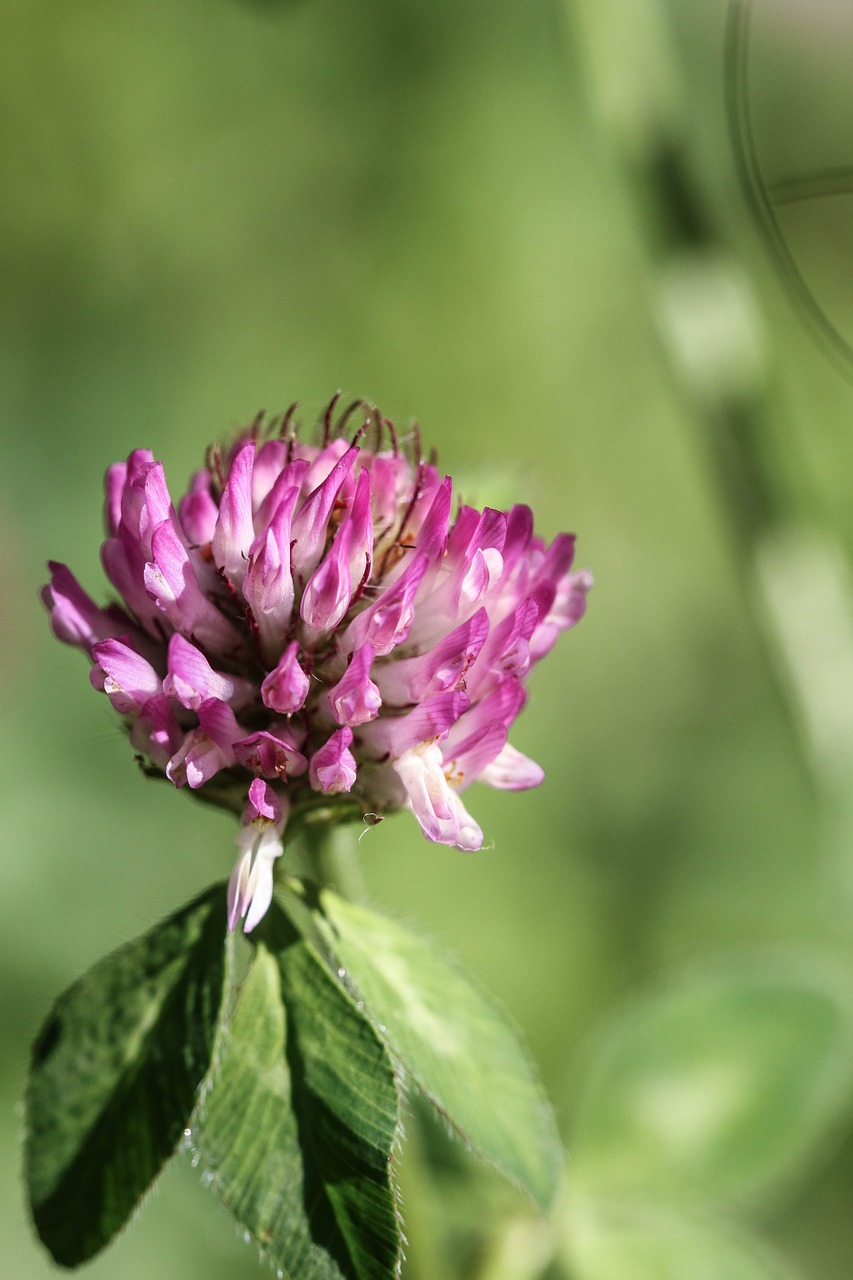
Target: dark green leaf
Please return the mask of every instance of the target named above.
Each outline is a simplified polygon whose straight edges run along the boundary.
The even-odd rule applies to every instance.
[[[178,1144],[190,1119],[199,1086],[209,1071],[226,978],[226,921],[224,889],[220,885],[97,965],[58,999],[34,1046],[28,1100],[26,1171],[34,1222],[43,1241],[59,1264],[72,1267],[92,1257],[114,1237]]]
[[[507,1022],[471,982],[430,943],[390,919],[344,901],[327,890],[322,897],[328,943],[395,1056],[423,1092],[468,1145],[525,1190],[544,1208],[551,1202],[559,1180],[563,1157],[551,1110],[524,1050]]]
[[[262,929],[267,945],[260,941],[224,1045],[214,1085],[207,1097],[196,1132],[197,1151],[221,1198],[281,1272],[296,1280],[389,1280],[397,1275],[401,1242],[390,1170],[392,1148],[397,1140],[399,1103],[392,1063],[372,1028],[313,951],[294,932],[274,905]]]

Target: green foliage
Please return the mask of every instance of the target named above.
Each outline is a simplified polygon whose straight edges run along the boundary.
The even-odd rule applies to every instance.
[[[847,1113],[853,1093],[853,1017],[844,967],[794,951],[738,967],[726,965],[649,996],[613,1022],[589,1068],[570,1141],[570,1196],[562,1213],[565,1249],[570,1268],[582,1280],[773,1280],[792,1274],[748,1230],[718,1215],[722,1207],[764,1205],[815,1166]]]
[[[673,1213],[659,1208],[631,1206],[610,1206],[602,1215],[575,1213],[568,1227],[573,1233],[574,1274],[581,1280],[704,1280],[792,1280],[792,1272],[750,1233],[728,1222]]]
[[[274,905],[264,928],[266,942],[259,945],[228,1031],[216,1080],[202,1110],[194,1135],[200,1159],[225,1203],[279,1269],[300,1280],[388,1280],[397,1274],[400,1242],[390,1164],[398,1127],[398,1098],[393,1067],[382,1044],[352,1000]]]
[[[34,1222],[43,1241],[59,1264],[72,1267],[91,1258],[112,1239],[125,1222],[178,1144],[190,1119],[198,1090],[210,1068],[226,975],[224,890],[218,886],[95,966],[58,999],[34,1045],[29,1092],[26,1172]]]
[[[809,1165],[846,1109],[853,1091],[853,1014],[843,986],[843,973],[809,964],[806,957],[797,972],[768,965],[753,973],[723,968],[648,999],[616,1023],[595,1064],[577,1114],[572,1143],[574,1179],[585,1191],[615,1193],[629,1191],[664,1197],[699,1195],[708,1200],[743,1201],[768,1196]]]
[[[364,999],[367,1014],[375,1020],[401,1066],[468,1146],[524,1189],[544,1208],[554,1199],[563,1158],[553,1116],[529,1060],[511,1027],[470,980],[429,942],[390,919],[326,892],[322,898],[329,944],[345,970],[345,978]]]
[[[515,1035],[469,981],[421,939],[380,916],[326,894],[323,915],[291,896],[291,914],[276,901],[252,938],[255,950],[232,1015],[223,1000],[226,966],[224,890],[219,886],[92,970],[59,1000],[36,1044],[30,1095],[28,1176],[36,1226],[57,1262],[73,1267],[93,1256],[114,1236],[184,1134],[190,1138],[206,1176],[237,1220],[281,1274],[296,1280],[393,1280],[399,1273],[402,1243],[392,1164],[399,1139],[402,1074],[407,1072],[471,1147],[545,1204],[554,1194],[561,1157],[550,1110]],[[317,951],[325,935],[349,969],[336,972]]]

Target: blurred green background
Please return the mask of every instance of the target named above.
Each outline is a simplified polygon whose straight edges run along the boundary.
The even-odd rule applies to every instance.
[[[230,821],[140,777],[107,703],[90,689],[84,662],[54,642],[35,595],[48,557],[66,561],[97,598],[102,472],[136,446],[154,449],[178,493],[209,442],[298,397],[308,427],[336,388],[373,399],[400,424],[414,418],[469,502],[530,502],[545,536],[570,528],[597,582],[586,619],[536,672],[514,743],[545,766],[546,785],[530,794],[471,792],[470,804],[493,847],[473,857],[427,844],[404,815],[368,832],[359,845],[372,897],[455,952],[521,1025],[574,1152],[565,1201],[545,1226],[413,1115],[403,1173],[411,1278],[572,1276],[583,1280],[849,1278],[853,1235],[853,1051],[851,1047],[853,852],[846,781],[853,760],[844,578],[853,548],[853,370],[841,371],[809,333],[765,250],[740,190],[725,118],[724,7],[716,0],[491,0],[125,0],[0,0],[0,402],[4,441],[0,491],[5,856],[0,863],[3,1057],[0,1067],[0,1233],[19,1280],[37,1280],[53,1269],[29,1233],[18,1171],[27,1049],[54,996],[85,967],[230,870],[234,847]],[[853,24],[844,6],[762,2],[748,36],[755,143],[769,183],[853,161],[849,74]],[[186,1160],[171,1166],[138,1222],[88,1271],[94,1277],[251,1277],[259,1264]],[[853,338],[850,199],[836,193],[779,207],[780,223],[821,313]],[[715,1054],[723,1048],[745,1130],[722,1136]],[[657,1091],[641,1132],[618,1105],[644,1070]],[[781,660],[789,622],[808,621],[793,685]],[[825,625],[809,591],[833,563]],[[600,1206],[617,1192],[629,1207],[612,1230]],[[768,997],[755,1017],[744,1002],[751,982]],[[808,674],[837,674],[821,703]],[[824,539],[814,569],[807,528]],[[774,622],[758,582],[782,605]]]

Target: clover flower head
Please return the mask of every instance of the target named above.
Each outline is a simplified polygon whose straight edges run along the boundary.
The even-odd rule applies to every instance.
[[[507,512],[453,504],[452,483],[415,449],[402,449],[392,423],[358,400],[337,419],[337,396],[326,411],[321,440],[307,444],[295,434],[292,409],[281,422],[257,419],[228,450],[213,449],[176,508],[161,464],[143,449],[107,470],[103,566],[122,603],[100,609],[64,565],[50,562],[51,580],[42,593],[56,637],[85,651],[92,661],[91,680],[123,718],[144,769],[242,814],[238,856],[229,890],[229,925],[253,929],[270,904],[274,861],[282,852],[285,822],[322,806],[333,816],[379,817],[408,806],[428,839],[468,850],[480,849],[484,836],[461,797],[476,779],[500,788],[523,789],[541,782],[541,768],[508,744],[508,731],[526,701],[526,673],[583,614],[591,577],[571,570],[575,538],[562,533],[548,546],[534,534],[531,510],[519,504]],[[356,412],[366,420],[350,441],[343,433]]]

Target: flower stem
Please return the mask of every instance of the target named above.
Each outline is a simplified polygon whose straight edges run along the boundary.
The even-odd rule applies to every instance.
[[[351,901],[363,902],[367,896],[362,870],[359,862],[353,828],[348,825],[331,824],[323,821],[306,821],[301,826],[298,839],[288,851],[287,861],[289,873],[299,875],[315,883],[317,889],[330,888]]]

